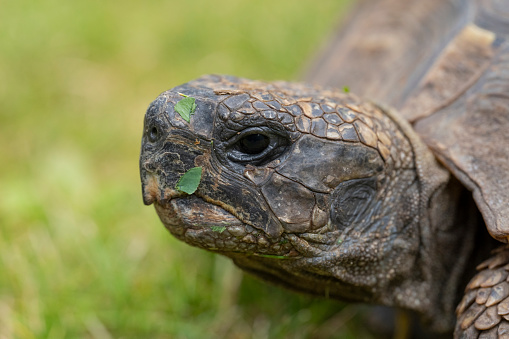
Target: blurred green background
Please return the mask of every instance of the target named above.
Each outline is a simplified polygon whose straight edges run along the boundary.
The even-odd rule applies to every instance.
[[[301,296],[267,285],[241,273],[228,260],[188,246],[173,239],[160,223],[153,209],[142,204],[138,171],[138,159],[144,111],[150,102],[162,91],[207,73],[222,73],[259,79],[298,79],[306,63],[316,52],[349,5],[347,0],[259,1],[221,0],[171,1],[156,0],[146,1],[51,0],[39,1],[17,0],[0,2],[0,338],[364,338],[369,337],[355,321],[359,307]]]

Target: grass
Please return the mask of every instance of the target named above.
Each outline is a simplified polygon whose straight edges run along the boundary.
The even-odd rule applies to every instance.
[[[356,307],[294,294],[265,284],[242,274],[226,259],[192,248],[175,240],[164,230],[153,209],[142,205],[137,161],[139,153],[143,114],[150,101],[160,92],[206,73],[223,73],[260,79],[297,79],[303,66],[318,48],[346,5],[346,1],[323,0],[318,7],[315,1],[266,0],[247,2],[230,0],[162,1],[39,0],[2,1],[0,16],[0,302],[0,338],[312,338],[358,338],[367,336],[355,322]]]

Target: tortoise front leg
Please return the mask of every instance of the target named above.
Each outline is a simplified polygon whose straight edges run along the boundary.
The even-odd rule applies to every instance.
[[[454,336],[456,338],[509,338],[509,284],[508,280],[509,274],[509,245],[506,245],[493,251],[493,256],[481,264],[477,268],[478,272],[466,287],[464,297],[456,309],[457,321]]]

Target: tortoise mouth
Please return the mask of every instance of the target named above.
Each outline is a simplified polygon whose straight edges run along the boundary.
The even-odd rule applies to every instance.
[[[219,206],[212,203],[207,202],[203,199],[194,195],[173,198],[155,201],[154,204],[157,212],[166,228],[171,231],[175,228],[182,227],[186,229],[194,229],[219,227],[234,226],[242,226],[246,224],[232,214]]]
[[[202,198],[195,195],[181,197],[164,200],[158,200],[154,202],[155,209],[165,227],[177,238],[191,245],[226,255],[237,253],[245,253],[256,256],[274,258],[287,258],[296,256],[293,246],[284,236],[278,239],[268,238],[264,232],[244,222],[218,205],[206,201]]]

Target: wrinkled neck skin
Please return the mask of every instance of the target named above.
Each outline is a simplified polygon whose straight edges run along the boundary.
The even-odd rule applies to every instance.
[[[398,127],[409,143],[412,150],[413,159],[412,174],[414,182],[395,199],[390,209],[394,214],[402,233],[398,233],[401,240],[394,238],[389,240],[387,258],[398,257],[405,263],[399,263],[397,259],[393,267],[400,271],[400,278],[391,279],[388,274],[380,280],[387,291],[376,293],[375,302],[415,311],[432,330],[439,332],[449,332],[456,321],[454,311],[465,284],[471,278],[471,267],[474,256],[474,237],[478,235],[482,222],[471,196],[457,180],[440,164],[407,122],[390,109],[385,107],[384,111]],[[396,180],[403,186],[410,181]],[[409,255],[397,255],[407,249]],[[416,251],[408,251],[414,245]]]
[[[361,100],[353,95],[299,84],[281,83],[268,84],[238,78],[213,76],[202,78],[161,94],[147,110],[140,162],[141,176],[145,204],[153,203],[162,222],[173,235],[191,245],[228,256],[242,269],[266,280],[293,290],[334,299],[382,304],[415,311],[436,331],[447,331],[453,327],[455,305],[469,255],[472,251],[476,220],[459,209],[463,193],[461,186],[437,162],[408,124],[391,111]],[[203,172],[197,191],[189,195],[174,189],[180,178],[189,168],[202,166]],[[173,109],[182,97],[179,92],[196,98],[196,112],[187,123]]]

